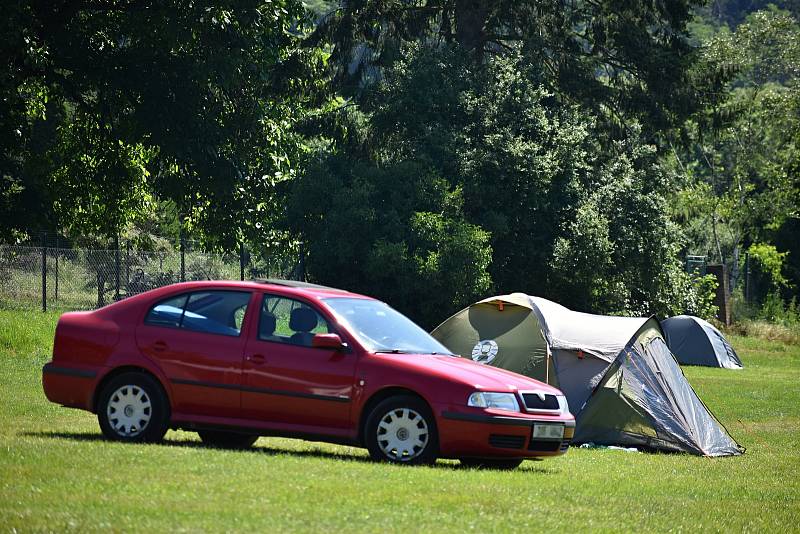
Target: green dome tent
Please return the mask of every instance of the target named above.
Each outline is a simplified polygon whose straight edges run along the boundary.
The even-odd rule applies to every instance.
[[[631,318],[604,316],[575,312],[548,300],[519,293],[487,298],[458,312],[436,328],[431,334],[455,353],[482,363],[507,369],[552,384],[563,391],[576,418],[575,442],[631,446],[667,451],[678,451],[709,456],[735,455],[744,452],[705,406],[689,384],[666,344],[658,321],[653,318]]]
[[[698,317],[681,315],[662,320],[661,324],[669,347],[680,364],[716,367],[731,369],[742,369],[743,365],[738,355],[730,344],[720,331],[711,324]]]

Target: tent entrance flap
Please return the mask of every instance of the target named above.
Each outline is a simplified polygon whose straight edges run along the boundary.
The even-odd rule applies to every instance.
[[[744,452],[700,400],[685,378],[677,362],[660,336],[644,339],[640,335],[616,360],[578,417],[575,441],[638,446],[662,450],[673,450],[708,456],[738,455]]]
[[[592,392],[602,379],[609,366],[607,361],[587,353],[580,354],[576,351],[556,349],[552,351],[554,365],[558,386],[568,399],[571,411],[575,414],[579,413]]]

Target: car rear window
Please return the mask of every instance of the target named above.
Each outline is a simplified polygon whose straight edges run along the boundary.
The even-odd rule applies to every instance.
[[[183,329],[198,332],[232,336],[236,336],[240,334],[251,293],[247,292],[214,290],[210,291],[199,291],[174,297],[160,302],[153,306],[145,318],[145,323],[154,326],[163,326]]]

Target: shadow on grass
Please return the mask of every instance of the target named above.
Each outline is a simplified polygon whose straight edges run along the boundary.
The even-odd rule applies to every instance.
[[[226,450],[246,454],[264,454],[272,456],[283,455],[305,458],[318,458],[370,464],[376,464],[370,457],[319,450],[299,450],[269,447],[256,445],[247,449],[222,449],[205,444],[200,441],[165,439],[158,442],[147,445],[214,450]],[[20,434],[28,437],[71,440],[81,442],[95,442],[120,443],[105,438],[102,434],[87,432],[65,432],[44,431],[40,432],[25,432]],[[459,463],[448,463],[438,462],[431,468],[446,470],[462,471],[471,469]],[[554,471],[524,463],[520,471],[533,472],[540,474],[554,474]],[[541,459],[532,459],[528,461],[539,463]],[[485,471],[495,471],[495,469],[487,468],[481,468]],[[129,443],[128,445],[141,445],[137,443]]]

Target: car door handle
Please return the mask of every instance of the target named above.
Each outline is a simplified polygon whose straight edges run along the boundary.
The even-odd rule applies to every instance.
[[[266,363],[266,357],[260,354],[254,354],[252,355],[247,355],[246,359],[254,364],[259,365]]]
[[[162,341],[157,341],[152,345],[152,349],[157,352],[162,352],[166,351],[168,347],[166,343]]]

